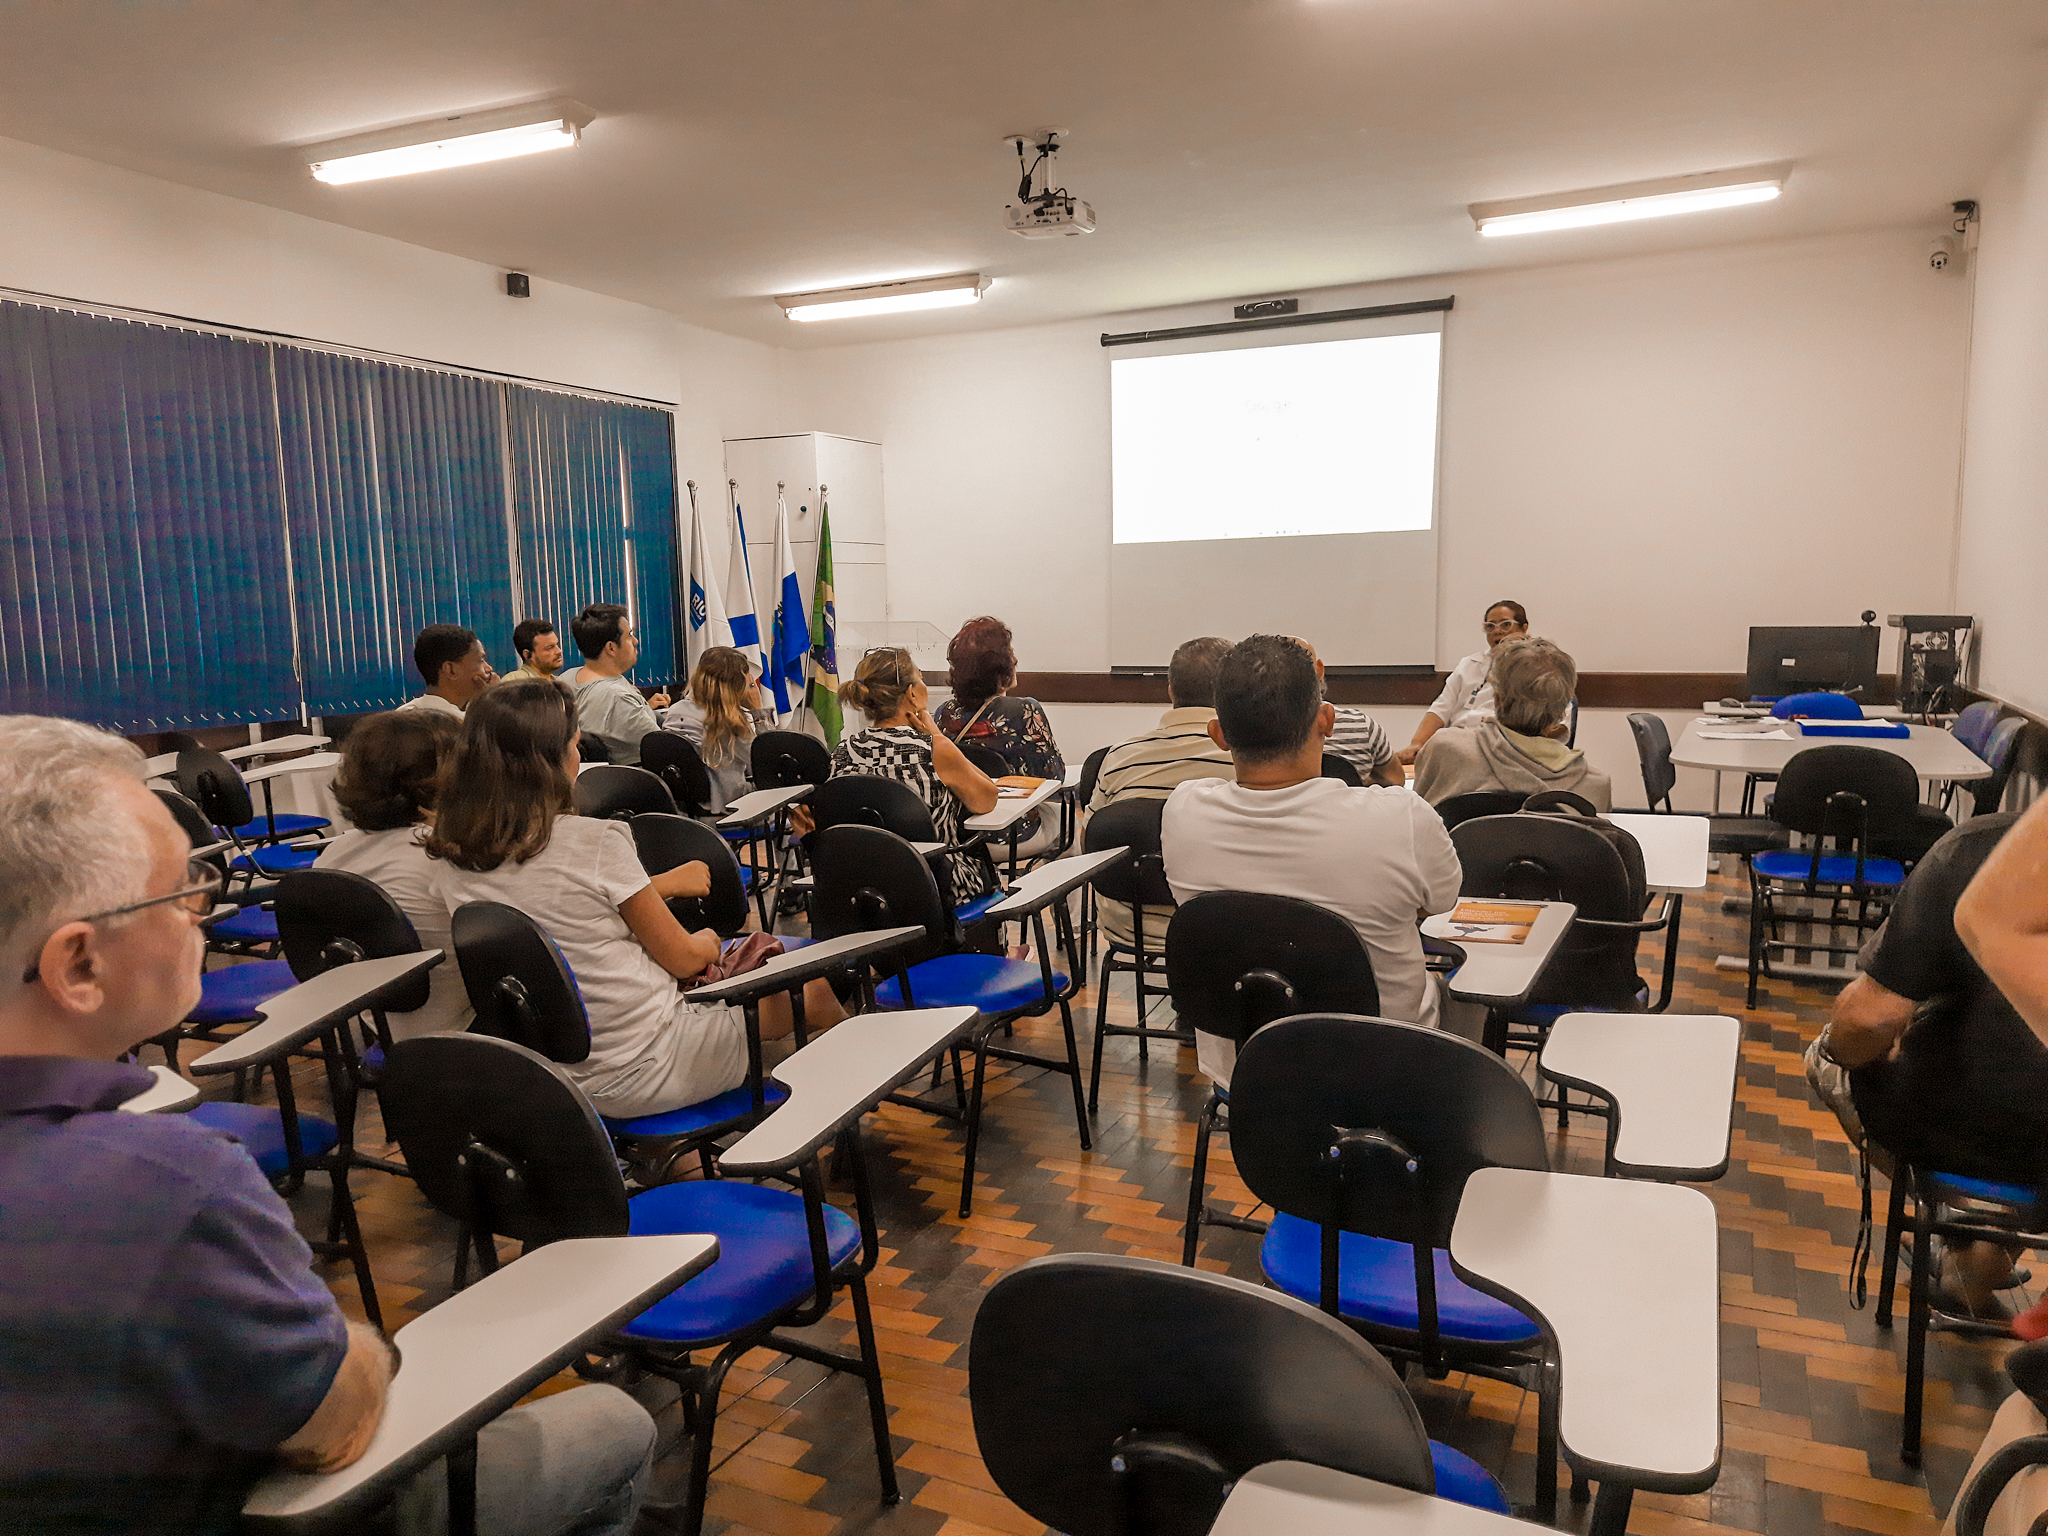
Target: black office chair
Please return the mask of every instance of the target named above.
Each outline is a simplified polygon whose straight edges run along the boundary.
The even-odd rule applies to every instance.
[[[1084,810],[1092,799],[1103,762],[1110,748],[1106,746],[1094,750],[1085,758],[1081,774],[1077,783],[1076,800]]]
[[[845,774],[833,777],[814,791],[808,802],[817,834],[840,825],[870,826],[886,830],[910,843],[935,844],[940,841],[927,803],[905,783],[875,775]],[[987,909],[1001,901],[1004,893],[988,848],[986,834],[971,834],[958,843],[946,845],[927,855],[948,906],[960,923],[978,923]],[[954,857],[979,861],[987,871],[981,895],[960,899],[955,894]]]
[[[671,898],[666,905],[686,929],[693,931],[709,928],[728,940],[739,935],[745,928],[749,913],[747,871],[739,864],[728,842],[707,824],[682,815],[641,814],[629,823],[643,868],[652,876],[692,861],[702,861],[710,872],[711,891],[703,898]]]
[[[1164,948],[1165,932],[1157,917],[1150,919],[1155,931],[1148,933],[1145,907],[1174,907],[1173,893],[1167,881],[1160,849],[1160,824],[1165,802],[1159,799],[1126,799],[1105,807],[1090,819],[1085,833],[1084,852],[1093,853],[1118,846],[1131,848],[1133,857],[1113,865],[1096,875],[1089,885],[1096,897],[1122,903],[1131,914],[1133,939],[1128,943],[1106,937],[1097,980],[1097,1009],[1088,1105],[1091,1111],[1097,1109],[1105,1040],[1112,1036],[1137,1038],[1140,1064],[1147,1062],[1150,1039],[1170,1040],[1177,1045],[1193,1044],[1193,1033],[1180,1021],[1161,1027],[1147,1024],[1149,998],[1166,999]],[[1107,1022],[1111,978],[1121,972],[1133,976],[1137,1024],[1117,1025]]]
[[[602,738],[590,732],[580,732],[578,740],[579,758],[583,764],[607,765],[611,763],[611,750]]]
[[[1326,752],[1322,755],[1320,774],[1323,778],[1336,779],[1352,787],[1364,787],[1364,782],[1355,765],[1345,758]]]
[[[643,736],[640,746],[640,768],[655,775],[667,788],[682,814],[702,818],[711,816],[713,789],[708,769],[696,747],[680,735],[664,730]]]
[[[1482,817],[1508,815],[1520,810],[1527,796],[1522,793],[1504,792],[1481,792],[1448,798],[1434,806],[1447,829],[1454,829],[1463,822]]]
[[[676,800],[660,777],[644,768],[608,764],[586,768],[576,776],[573,795],[577,812],[583,816],[602,819],[629,820],[641,814],[678,815]]]
[[[221,903],[236,905],[238,912],[205,922],[209,950],[220,953],[276,959],[279,943],[276,916],[266,905],[274,899],[276,886],[272,883],[255,884],[253,870],[231,869],[224,849],[199,856],[222,878]],[[171,813],[195,849],[212,848],[225,841],[197,806],[178,791],[159,786],[153,791]]]
[[[1247,1042],[1234,1067],[1231,1092],[1232,1144],[1238,1173],[1252,1193],[1275,1209],[1260,1255],[1264,1273],[1280,1290],[1341,1319],[1395,1360],[1416,1360],[1433,1372],[1451,1367],[1510,1381],[1538,1394],[1535,1519],[1549,1525],[1556,1507],[1558,1379],[1539,1324],[1519,1310],[1469,1286],[1453,1273],[1446,1250],[1466,1180],[1479,1167],[1549,1170],[1542,1120],[1527,1086],[1500,1057],[1444,1031],[1377,1019],[1305,1013],[1267,1025]]]
[[[1245,892],[1218,892],[1199,895],[1175,913],[1166,938],[1166,971],[1179,1018],[1188,1029],[1220,1037],[1236,1052],[1266,1023],[1300,1012],[1377,1015],[1380,1001],[1369,955],[1352,924],[1323,908],[1295,898]],[[1202,1225],[1218,1225],[1264,1233],[1267,1224],[1208,1208],[1205,1200],[1209,1142],[1216,1127],[1227,1124],[1229,1091],[1215,1085],[1199,1118],[1181,1262],[1194,1266]]]
[[[1652,813],[1673,813],[1670,797],[1678,773],[1672,761],[1672,744],[1665,721],[1653,712],[1635,712],[1626,716],[1637,748],[1647,805]],[[1709,815],[1709,851],[1714,854],[1747,857],[1755,853],[1788,845],[1786,829],[1767,817],[1714,813]]]
[[[998,751],[971,743],[957,742],[959,749],[971,764],[991,779],[998,779],[1011,775],[1014,771],[1008,761]]]
[[[1991,1454],[1960,1493],[1953,1506],[1956,1536],[1984,1536],[1993,1508],[2015,1476],[2031,1468],[2048,1464],[2048,1434],[2019,1434]],[[2001,1363],[2011,1382],[2031,1403],[2037,1415],[2048,1416],[2048,1339],[2020,1345],[2007,1353]],[[2025,1510],[2015,1511],[2024,1518]]]
[[[998,1488],[1033,1519],[1072,1536],[1205,1536],[1236,1479],[1270,1461],[1298,1461],[1506,1514],[1510,1507],[1498,1484],[1472,1459],[1429,1440],[1415,1405],[1386,1361],[1348,1329],[1306,1305],[1245,1282],[1124,1256],[1063,1254],[1034,1259],[1002,1276],[982,1299],[969,1340],[968,1389],[980,1453]]]
[[[1988,778],[1950,787],[1954,789],[1966,789],[1972,797],[1972,815],[1992,814],[2000,809],[2017,759],[2019,744],[2028,723],[2024,716],[2015,716],[1996,722],[1980,755],[1993,771]]]
[[[252,843],[273,843],[321,831],[332,825],[328,819],[317,815],[275,812],[272,786],[264,780],[265,811],[233,829],[242,841]],[[211,757],[216,755],[206,748],[190,733],[175,731],[165,734],[164,745],[166,752],[181,754],[192,752]],[[192,795],[181,783],[181,792]],[[218,836],[226,836],[225,829]]]
[[[792,788],[804,784],[820,787],[831,777],[831,755],[824,743],[805,733],[782,730],[767,730],[757,734],[751,746],[750,777],[759,789]]]
[[[1747,1005],[1755,1008],[1759,978],[1773,975],[1772,952],[1854,955],[1868,932],[1881,924],[1906,876],[1903,862],[1874,852],[1881,841],[1908,837],[1919,821],[1918,778],[1905,759],[1880,749],[1851,745],[1833,745],[1803,749],[1784,764],[1771,805],[1771,817],[1787,830],[1810,838],[1810,846],[1759,853],[1750,860],[1752,894]],[[1785,937],[1787,925],[1824,929],[1826,936]],[[1846,928],[1850,942],[1829,942]]]
[[[302,835],[284,830],[288,817],[280,817],[277,838],[270,835],[268,818],[258,818],[248,788],[235,766],[220,754],[202,749],[179,752],[175,776],[179,792],[196,805],[217,830],[217,836],[233,842],[238,852],[231,862],[232,869],[272,877],[311,866],[318,857],[319,848],[278,840]]]
[[[461,1223],[456,1284],[463,1284],[472,1247],[485,1274],[498,1268],[497,1237],[514,1237],[528,1249],[565,1238],[710,1234],[720,1242],[717,1261],[618,1329],[616,1339],[628,1362],[674,1381],[683,1390],[684,1422],[694,1442],[680,1527],[687,1536],[700,1532],[722,1385],[733,1364],[753,1349],[768,1348],[863,1380],[884,1502],[898,1499],[882,1377],[865,1283],[879,1256],[879,1237],[858,1128],[862,1108],[824,1120],[773,1165],[748,1165],[747,1172],[776,1182],[710,1178],[662,1185],[630,1196],[605,1130],[574,1082],[544,1056],[498,1038],[438,1033],[402,1042],[393,1050],[383,1096],[386,1120],[430,1202]],[[858,1353],[842,1353],[812,1334],[790,1338],[781,1331],[823,1323],[841,1291],[851,1300]],[[827,1203],[817,1151],[835,1143],[854,1187],[854,1212]],[[692,1364],[692,1351],[715,1352],[707,1364]]]

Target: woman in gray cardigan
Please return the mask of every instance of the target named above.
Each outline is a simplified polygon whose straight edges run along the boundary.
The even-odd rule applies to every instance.
[[[1583,796],[1604,814],[1611,806],[1611,786],[1608,777],[1591,768],[1582,752],[1565,744],[1566,718],[1577,684],[1573,658],[1547,639],[1527,637],[1504,642],[1493,651],[1490,677],[1495,695],[1495,717],[1471,728],[1441,730],[1428,741],[1417,757],[1414,790],[1432,805],[1466,794],[1511,792],[1526,794],[1565,789]]]

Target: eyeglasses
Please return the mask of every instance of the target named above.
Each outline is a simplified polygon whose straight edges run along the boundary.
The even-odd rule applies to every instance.
[[[1483,621],[1483,629],[1488,632],[1509,630],[1524,627],[1526,621],[1511,619],[1504,621]]]
[[[119,907],[71,919],[65,922],[100,923],[162,905],[175,903],[191,915],[202,916],[211,911],[224,888],[225,875],[217,866],[205,859],[193,858],[188,862],[185,884],[176,891]],[[39,964],[31,964],[22,976],[23,983],[33,982],[39,974]]]

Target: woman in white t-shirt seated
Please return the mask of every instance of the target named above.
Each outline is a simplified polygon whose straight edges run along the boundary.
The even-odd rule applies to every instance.
[[[430,1032],[466,1030],[474,1016],[452,954],[449,911],[437,892],[438,871],[419,841],[432,820],[439,772],[461,736],[460,715],[412,710],[378,714],[359,724],[344,742],[332,792],[351,828],[326,846],[314,867],[360,875],[381,887],[410,919],[424,949],[441,949],[449,958],[429,973],[430,1000],[416,1011],[386,1015],[394,1038],[403,1039]]]
[[[641,866],[625,823],[579,817],[573,810],[573,784],[579,766],[577,709],[570,689],[552,680],[499,684],[471,704],[425,848],[441,863],[439,890],[450,912],[469,901],[498,901],[528,914],[551,935],[575,977],[590,1021],[591,1051],[585,1061],[563,1066],[603,1116],[629,1118],[674,1110],[743,1085],[748,1057],[743,1019],[737,1007],[693,1004],[677,983],[697,976],[720,955],[720,939],[713,930],[685,931],[664,903],[671,897],[708,894],[707,867],[694,861],[650,879]],[[819,980],[805,990],[807,1024],[818,1031],[844,1016],[828,985]],[[765,1000],[760,1011],[763,1038],[786,1036],[793,1025],[786,997]]]
[[[1463,658],[1450,673],[1439,696],[1423,717],[1409,745],[1396,754],[1399,763],[1412,765],[1422,747],[1443,728],[1470,728],[1495,716],[1495,696],[1490,676],[1493,651],[1503,643],[1528,635],[1528,616],[1522,604],[1513,600],[1500,600],[1487,608],[1482,619],[1488,649]]]
[[[702,654],[689,680],[687,696],[672,706],[663,717],[663,729],[683,737],[696,747],[707,768],[712,788],[710,811],[717,815],[748,790],[751,746],[763,708],[761,689],[743,653],[731,647],[710,647]]]

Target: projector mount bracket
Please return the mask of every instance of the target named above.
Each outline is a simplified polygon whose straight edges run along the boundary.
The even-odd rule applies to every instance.
[[[1020,170],[1020,179],[1017,196],[1020,203],[1027,207],[1049,207],[1072,199],[1064,185],[1056,188],[1051,185],[1054,158],[1061,147],[1058,139],[1068,131],[1054,126],[1005,135],[1004,143],[1017,154]]]

